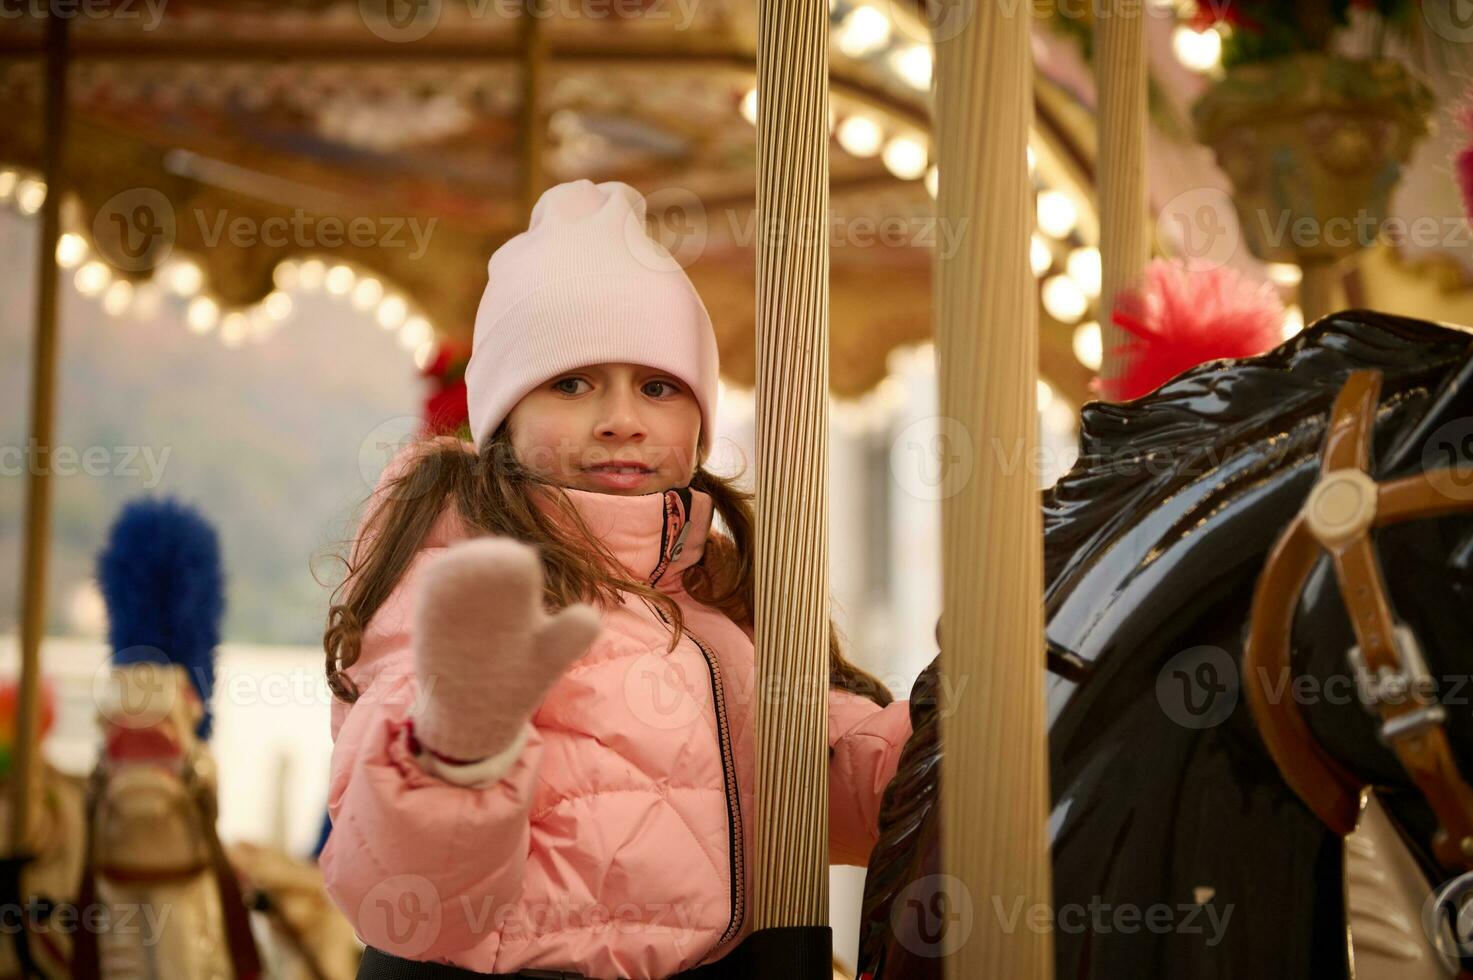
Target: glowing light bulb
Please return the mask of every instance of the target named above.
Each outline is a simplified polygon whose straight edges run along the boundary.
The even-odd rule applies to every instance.
[[[415,316],[407,320],[399,330],[399,338],[401,345],[410,350],[416,349],[423,344],[433,340],[433,330],[427,319],[421,316]]]
[[[264,299],[262,305],[266,315],[271,321],[280,321],[285,319],[292,313],[293,305],[291,297],[282,291],[274,290]]]
[[[315,291],[323,287],[326,274],[326,265],[319,259],[310,259],[301,263],[298,273],[298,284],[301,289],[308,291]]]
[[[863,57],[881,48],[888,42],[891,32],[890,19],[875,7],[864,5],[855,8],[842,22],[838,34],[838,42],[841,51],[848,56],[855,58]]]
[[[377,305],[384,295],[384,289],[382,283],[372,276],[366,276],[359,280],[352,290],[350,300],[355,308],[366,311]]]
[[[1292,338],[1304,329],[1305,324],[1302,310],[1295,304],[1286,309],[1285,319],[1282,329],[1282,335],[1285,340]]]
[[[280,262],[273,268],[273,283],[278,289],[288,290],[296,287],[300,281],[300,264],[293,260],[288,259]]]
[[[1066,238],[1075,228],[1078,217],[1077,209],[1073,201],[1066,193],[1056,190],[1046,190],[1039,193],[1037,204],[1037,215],[1038,225],[1044,232],[1057,239]]]
[[[921,141],[907,136],[897,136],[889,141],[885,146],[882,159],[888,170],[899,179],[912,180],[920,177],[924,174],[927,164],[927,149]]]
[[[1042,302],[1047,312],[1055,319],[1063,323],[1075,323],[1081,318],[1088,308],[1087,298],[1074,280],[1064,275],[1056,275],[1045,280],[1042,290]]]
[[[1102,270],[1100,252],[1095,246],[1086,246],[1072,250],[1066,262],[1066,269],[1069,276],[1076,282],[1087,297],[1094,299],[1100,295],[1102,284]]]
[[[96,260],[87,262],[78,269],[74,277],[74,284],[78,291],[87,297],[95,297],[102,294],[110,282],[112,277],[106,265]]]
[[[747,91],[741,101],[739,108],[740,115],[752,125],[756,125],[757,117],[757,90],[753,88]]]
[[[221,322],[220,329],[220,337],[225,346],[233,348],[241,346],[250,331],[250,317],[241,311],[233,311],[225,316]]]
[[[898,50],[891,57],[891,61],[897,72],[914,88],[923,91],[930,89],[933,69],[933,56],[930,47],[924,44],[912,44]]]
[[[1073,353],[1080,363],[1091,370],[1098,371],[1102,365],[1103,349],[1103,340],[1100,326],[1097,321],[1088,321],[1076,327],[1072,340]]]
[[[27,215],[32,215],[40,211],[46,199],[47,189],[45,182],[29,178],[20,180],[15,190],[15,197],[17,205],[21,212]]]
[[[352,268],[346,265],[339,264],[332,267],[327,273],[324,281],[327,292],[335,296],[342,296],[348,294],[354,287],[356,276]]]
[[[379,305],[376,312],[376,319],[380,326],[387,330],[396,329],[405,323],[408,311],[406,302],[401,296],[391,295],[384,298]]]
[[[1200,73],[1210,72],[1220,64],[1222,49],[1222,36],[1216,29],[1210,29],[1199,32],[1186,25],[1178,25],[1174,31],[1172,37],[1172,48],[1177,58],[1185,67]]]
[[[111,316],[121,316],[128,311],[134,292],[132,284],[126,280],[119,279],[110,283],[104,292],[102,301],[103,309]]]
[[[186,321],[189,328],[195,333],[202,334],[214,328],[219,319],[220,312],[218,304],[211,298],[206,296],[197,296],[188,303],[186,310]]]
[[[865,158],[874,156],[880,149],[883,137],[880,126],[873,120],[866,116],[856,115],[847,118],[837,127],[836,135],[840,146],[847,152],[856,157]]]
[[[1052,249],[1037,233],[1030,236],[1030,264],[1032,272],[1035,277],[1042,277],[1052,267],[1053,261]]]
[[[1302,270],[1298,265],[1291,263],[1271,262],[1266,265],[1269,279],[1280,286],[1291,288],[1298,285],[1302,278]]]
[[[203,284],[203,271],[196,261],[186,258],[170,259],[163,271],[166,288],[178,297],[190,297],[199,292]]]
[[[86,242],[81,236],[74,233],[64,233],[58,240],[56,252],[56,258],[59,265],[63,268],[73,268],[79,265],[87,257],[88,247]]]

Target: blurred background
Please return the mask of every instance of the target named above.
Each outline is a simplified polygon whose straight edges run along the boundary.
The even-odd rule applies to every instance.
[[[594,2],[522,3],[160,0],[155,4],[98,2],[69,9],[65,102],[47,107],[45,3],[6,9],[0,41],[0,304],[0,668],[15,669],[40,262],[59,267],[55,444],[73,453],[54,458],[42,669],[57,683],[58,715],[44,752],[58,769],[85,774],[98,754],[92,683],[107,660],[106,611],[93,573],[98,549],[125,500],[166,494],[194,504],[219,529],[227,604],[214,701],[222,839],[260,841],[305,856],[319,838],[330,748],[321,638],[336,561],[380,468],[403,439],[464,409],[457,387],[490,252],[521,228],[539,189],[569,179],[624,180],[647,194],[653,233],[686,263],[718,329],[723,371],[715,470],[753,477],[755,4],[744,0]],[[1128,371],[1113,347],[1101,293],[1093,36],[1098,11],[1089,4],[1032,3],[1035,113],[1028,154],[1038,213],[1030,254],[1040,302],[1039,456],[1007,461],[956,441],[938,412],[931,332],[931,257],[954,240],[932,215],[939,175],[931,161],[932,29],[923,0],[830,0],[832,434],[830,532],[834,611],[855,661],[881,676],[900,698],[937,652],[940,502],[953,478],[932,460],[959,453],[962,466],[1026,465],[1045,488],[1075,460],[1078,408]],[[1210,258],[1284,340],[1305,325],[1307,273],[1343,304],[1461,323],[1473,320],[1473,249],[1457,183],[1469,39],[1447,3],[1218,4],[1149,0],[1144,5],[1150,91],[1146,165],[1151,255],[1169,260]],[[1240,225],[1240,205],[1269,186],[1313,200],[1325,184],[1315,167],[1366,186],[1372,232],[1332,255]],[[48,117],[65,131],[59,241],[48,255],[40,219],[49,196],[43,149]],[[852,962],[862,868],[834,870],[835,951]]]

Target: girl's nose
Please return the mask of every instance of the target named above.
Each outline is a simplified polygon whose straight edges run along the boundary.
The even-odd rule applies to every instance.
[[[613,439],[630,440],[644,437],[644,428],[635,400],[631,394],[621,391],[611,391],[603,401],[597,429],[599,437]]]

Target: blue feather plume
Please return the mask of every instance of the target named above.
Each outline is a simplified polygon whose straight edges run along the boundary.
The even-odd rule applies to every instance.
[[[171,499],[140,498],[125,505],[110,530],[108,542],[97,560],[97,578],[108,612],[110,646],[117,666],[147,661],[184,666],[206,709],[195,734],[207,740],[212,726],[211,696],[214,680],[214,658],[224,611],[223,574],[217,535],[210,523],[195,508]]]

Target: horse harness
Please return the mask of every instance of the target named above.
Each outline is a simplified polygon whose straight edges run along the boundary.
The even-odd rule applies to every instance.
[[[1449,915],[1460,948],[1467,951],[1469,937],[1455,926],[1466,896],[1473,895],[1473,790],[1458,769],[1446,732],[1447,716],[1412,629],[1394,617],[1370,530],[1416,519],[1473,512],[1473,494],[1450,493],[1451,470],[1431,470],[1380,483],[1369,474],[1372,438],[1382,379],[1378,371],[1359,371],[1351,374],[1335,401],[1326,430],[1319,477],[1302,508],[1276,542],[1256,586],[1243,662],[1244,688],[1254,721],[1273,759],[1289,786],[1326,826],[1342,838],[1356,829],[1366,782],[1348,770],[1315,739],[1286,685],[1270,691],[1271,678],[1291,676],[1290,637],[1301,592],[1322,551],[1329,554],[1357,642],[1346,654],[1364,707],[1380,719],[1379,732],[1430,806],[1439,824],[1431,845],[1435,859],[1452,879],[1438,889],[1436,902],[1429,905],[1429,939],[1442,931],[1438,919]],[[1446,965],[1456,970],[1458,961],[1439,946]]]

